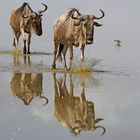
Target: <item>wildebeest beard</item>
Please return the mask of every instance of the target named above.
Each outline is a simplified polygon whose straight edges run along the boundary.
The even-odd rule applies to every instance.
[[[42,24],[40,23],[36,23],[35,26],[36,34],[39,36],[43,35],[42,34]]]

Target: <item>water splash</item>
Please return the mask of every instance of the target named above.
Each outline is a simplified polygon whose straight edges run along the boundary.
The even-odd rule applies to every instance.
[[[102,60],[101,59],[93,58],[91,59],[85,58],[84,61],[82,61],[77,58],[76,58],[73,63],[73,67],[72,65],[73,69],[73,70],[77,71],[90,72],[94,71],[94,69],[96,66],[100,66],[99,65]]]

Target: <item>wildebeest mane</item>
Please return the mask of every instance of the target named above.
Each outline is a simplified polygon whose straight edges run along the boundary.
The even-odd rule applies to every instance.
[[[70,8],[70,10],[67,15],[66,18],[67,19],[71,16],[74,11],[77,11],[78,14],[81,15],[78,9],[74,8]]]
[[[24,10],[25,6],[29,6],[28,7],[32,12],[32,10],[28,3],[24,2],[21,7],[19,7],[16,11],[17,15],[18,13],[22,13]]]

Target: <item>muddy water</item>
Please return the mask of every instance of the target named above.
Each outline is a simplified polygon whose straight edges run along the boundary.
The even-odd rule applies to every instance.
[[[86,59],[86,67],[90,68],[93,72],[75,74],[71,73],[57,73],[50,72],[50,70],[52,55],[50,54],[35,53],[25,56],[6,53],[0,54],[0,86],[1,84],[0,93],[0,110],[1,114],[0,119],[0,137],[5,140],[21,140],[28,139],[32,140],[43,139],[80,139],[89,139],[87,140],[96,139],[102,140],[115,139],[139,139],[139,117],[140,115],[139,110],[140,106],[139,101],[140,96],[139,93],[140,90],[139,85],[140,78],[137,74],[137,68],[132,66],[127,69],[121,66],[117,66],[122,70],[119,70],[112,65],[107,67],[102,61],[95,59]],[[75,68],[80,65],[78,59],[75,59],[74,66]]]

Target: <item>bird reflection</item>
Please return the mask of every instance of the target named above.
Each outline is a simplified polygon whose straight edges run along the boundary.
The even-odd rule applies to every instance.
[[[45,103],[42,105],[45,106],[48,102],[48,98],[42,95],[43,94],[42,90],[43,80],[43,74],[41,73],[30,73],[18,72],[14,72],[12,78],[11,82],[10,83],[10,87],[13,95],[17,97],[22,100],[25,105],[30,105],[30,104],[33,99],[33,98],[38,97],[45,100]],[[30,64],[30,56],[23,56],[24,60],[24,64],[27,63],[25,64]],[[14,56],[14,63],[16,66],[19,62],[20,64],[18,57]]]
[[[68,84],[67,79],[67,75],[65,74],[59,78],[58,79],[56,73],[53,74],[54,83],[55,99],[54,97],[55,107],[55,115],[58,120],[63,126],[68,127],[71,132],[75,135],[77,135],[82,131],[94,131],[99,128],[100,128],[103,130],[101,135],[104,135],[106,131],[106,129],[102,126],[97,125],[100,121],[104,121],[103,120],[102,118],[95,118],[95,113],[94,104],[92,101],[88,101],[86,98],[85,91],[85,78],[82,79],[82,75],[79,77],[81,77],[80,84],[80,94],[79,96],[75,96],[74,93],[74,84],[71,73],[69,76],[69,85]],[[69,90],[68,91],[68,86],[69,88]]]

